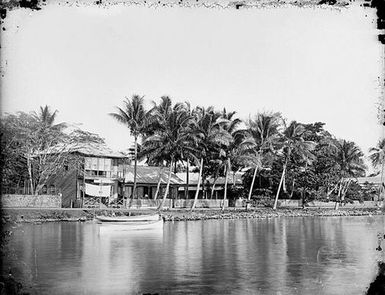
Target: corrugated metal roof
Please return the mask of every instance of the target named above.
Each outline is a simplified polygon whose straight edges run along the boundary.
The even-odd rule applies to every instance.
[[[189,176],[189,185],[197,185],[199,173],[191,173],[190,171]],[[242,184],[242,177],[243,173],[236,173],[235,176],[235,184]],[[187,176],[185,172],[181,173],[176,173],[177,176],[182,180],[185,185],[186,183]],[[216,181],[216,185],[224,185],[225,183],[225,177],[219,177]],[[233,184],[233,175],[232,173],[228,175],[228,184],[231,185]],[[211,176],[210,178],[206,179],[208,180],[210,184],[212,184],[214,180]]]
[[[161,183],[166,184],[168,180],[168,171],[169,171],[167,167],[163,167],[147,166],[137,166],[137,184],[148,184],[157,185],[159,178],[159,172],[161,172]],[[126,168],[125,177],[125,183],[133,183],[134,179],[134,166],[130,166]],[[170,185],[178,185],[183,184],[183,181],[175,174],[171,172],[171,176]]]
[[[100,144],[92,143],[82,146],[75,146],[77,147],[70,148],[70,152],[77,152],[83,155],[90,156],[100,157],[115,158],[128,158],[123,153],[114,151],[104,144]]]

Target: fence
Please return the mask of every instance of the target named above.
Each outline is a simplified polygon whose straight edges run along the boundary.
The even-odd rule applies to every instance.
[[[225,208],[228,207],[228,200],[212,200],[198,199],[196,204],[196,208],[221,208],[224,206]],[[174,200],[174,208],[191,208],[192,204],[193,204],[194,200],[193,200],[177,199],[179,200]]]
[[[3,194],[1,198],[2,206],[4,208],[61,208],[62,204],[62,197],[59,195],[30,195],[8,194]]]
[[[26,186],[22,187],[2,187],[2,194],[15,195],[32,195],[31,192],[31,190],[29,186]],[[44,186],[39,193],[39,195],[58,195],[62,192],[61,191],[60,189],[53,186],[49,186],[48,188],[45,186]]]

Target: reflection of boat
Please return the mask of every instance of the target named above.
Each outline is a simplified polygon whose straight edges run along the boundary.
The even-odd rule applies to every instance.
[[[164,229],[163,228],[163,221],[161,218],[160,220],[152,221],[146,221],[124,222],[106,222],[101,223],[99,228],[101,233],[102,232],[119,232],[126,231],[147,230],[145,231],[152,230],[156,231]]]
[[[115,217],[115,216],[111,217],[105,216],[97,216],[96,219],[100,226],[100,231],[106,232],[115,231],[121,232],[121,231],[144,230],[156,230],[163,229],[163,221],[158,214],[153,214],[151,215],[124,216]]]
[[[99,224],[100,223],[128,223],[146,222],[153,221],[159,221],[161,217],[157,214],[150,214],[152,215],[147,215],[127,216],[111,216],[113,217],[105,216],[97,216],[95,217]]]

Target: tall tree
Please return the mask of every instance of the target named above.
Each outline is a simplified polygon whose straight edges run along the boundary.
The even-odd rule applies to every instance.
[[[197,156],[200,158],[198,182],[197,188],[193,204],[192,205],[191,210],[194,210],[196,205],[199,194],[201,181],[203,175],[203,182],[204,184],[205,176],[204,167],[205,163],[204,162],[209,160],[213,153],[218,155],[218,150],[221,146],[225,146],[229,145],[232,140],[231,135],[222,127],[228,121],[222,118],[221,119],[221,114],[215,111],[213,107],[206,108],[198,107],[194,109],[193,113],[196,123],[195,127],[194,132],[199,138],[199,152]]]
[[[39,194],[41,190],[50,178],[54,176],[58,177],[64,165],[69,159],[72,150],[86,143],[97,142],[103,142],[103,139],[94,134],[77,129],[70,132],[65,129],[66,123],[54,124],[54,117],[50,111],[49,106],[42,109],[42,116],[38,116],[34,113],[29,114],[21,112],[14,114],[6,114],[2,119],[2,146],[5,150],[3,161],[6,174],[3,182],[9,186],[19,186],[19,183],[26,178],[28,179],[29,193],[34,194]]]
[[[127,98],[123,101],[123,108],[116,107],[116,113],[110,113],[110,117],[111,116],[120,123],[124,125],[129,129],[130,133],[134,138],[134,180],[132,196],[133,198],[137,197],[137,192],[136,188],[137,184],[137,172],[138,150],[138,140],[141,135],[143,135],[148,125],[148,117],[147,112],[144,106],[144,101],[143,96],[133,95],[131,99]]]
[[[254,172],[248,197],[249,201],[252,194],[255,178],[260,167],[269,168],[272,164],[274,157],[275,151],[279,142],[280,136],[279,130],[281,125],[282,119],[280,113],[265,112],[265,113],[258,113],[254,119],[249,119],[247,123],[247,131],[253,145],[251,151],[251,161],[249,161],[250,165]]]
[[[351,182],[351,177],[355,177],[364,176],[365,174],[366,167],[363,160],[364,155],[358,146],[353,142],[341,139],[335,141],[334,146],[334,153],[333,157],[338,170],[340,175],[338,185],[338,197],[336,201],[335,209],[338,209],[339,205],[343,200]]]
[[[384,176],[385,156],[385,139],[381,139],[378,143],[376,147],[374,147],[370,148],[369,153],[370,151],[370,155],[369,157],[371,161],[374,168],[376,168],[380,167],[381,182],[379,192],[379,196],[381,197],[383,191],[384,185]]]
[[[292,121],[288,127],[284,129],[282,140],[283,147],[282,152],[283,152],[284,160],[281,177],[274,202],[273,209],[276,210],[279,196],[287,168],[293,153],[306,161],[308,161],[315,156],[310,152],[315,148],[315,143],[311,141],[306,141],[304,138],[306,130],[304,126],[296,121]]]
[[[153,134],[146,136],[143,142],[143,151],[149,158],[161,158],[168,163],[169,168],[168,175],[168,179],[165,192],[161,203],[158,208],[160,211],[163,207],[166,199],[169,193],[169,189],[173,164],[180,159],[183,152],[187,151],[196,153],[196,141],[194,137],[194,133],[191,132],[191,124],[193,124],[192,117],[186,112],[181,104],[177,104],[172,109],[163,119],[161,128],[154,130]]]

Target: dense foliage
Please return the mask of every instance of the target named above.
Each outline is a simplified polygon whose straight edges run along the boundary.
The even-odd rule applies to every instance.
[[[27,188],[28,193],[35,194],[40,193],[42,189],[51,177],[56,176],[63,171],[63,166],[67,165],[70,155],[69,151],[81,145],[92,143],[104,143],[104,140],[95,134],[81,130],[77,128],[70,128],[66,123],[55,124],[55,119],[58,111],[52,112],[47,105],[40,108],[39,112],[35,113],[29,113],[19,112],[16,114],[6,114],[1,120],[1,146],[2,188],[17,188],[22,187]]]
[[[195,169],[199,174],[198,187],[203,187],[203,198],[212,198],[216,181],[220,177],[225,177],[225,198],[231,199],[241,197],[266,203],[275,207],[279,198],[302,199],[304,203],[310,200],[331,200],[336,202],[369,199],[378,193],[378,189],[370,185],[358,186],[352,179],[365,175],[364,154],[354,142],[336,138],[326,130],[322,121],[306,124],[294,121],[288,123],[279,113],[267,112],[259,113],[245,121],[237,118],[235,112],[200,106],[192,108],[188,102],[180,103],[173,103],[170,97],[164,96],[159,103],[153,102],[151,109],[146,109],[143,97],[135,95],[131,98],[126,98],[122,108],[117,107],[116,112],[110,114],[115,120],[127,126],[134,139],[135,145],[133,156],[136,164],[139,158],[146,159],[149,165],[160,165],[168,168],[168,172],[189,172]],[[99,136],[78,130],[67,132],[68,127],[66,123],[55,124],[56,112],[53,112],[46,106],[37,113],[28,114],[24,113],[8,114],[1,119],[1,138],[3,177],[2,185],[17,186],[27,178],[32,192],[38,193],[44,183],[65,161],[64,152],[71,144],[103,141]],[[378,146],[370,150],[374,167],[384,169],[384,142],[380,142]],[[228,180],[240,171],[244,172],[242,186],[234,185],[228,186]],[[195,196],[195,201],[199,196],[199,188]],[[167,197],[168,189],[166,189],[163,200]]]
[[[192,163],[199,175],[198,187],[203,187],[203,198],[212,198],[216,180],[220,177],[225,177],[225,198],[243,198],[263,200],[272,205],[280,198],[302,199],[304,202],[315,199],[342,201],[367,199],[373,195],[373,188],[368,191],[363,187],[356,185],[353,179],[365,175],[365,167],[362,152],[354,142],[336,138],[324,129],[324,123],[320,122],[305,124],[296,121],[286,122],[279,113],[268,112],[260,113],[244,122],[235,116],[235,112],[220,111],[213,108],[198,106],[192,109],[189,103],[181,103],[173,104],[171,97],[162,97],[158,105],[155,101],[151,110],[145,110],[142,117],[146,119],[138,136],[142,143],[140,153],[136,156],[147,158],[147,163],[168,166],[170,170],[189,173],[189,164]],[[226,185],[229,178],[239,171],[244,171],[242,187]],[[206,181],[211,178],[212,188]],[[134,103],[137,96],[133,96],[131,103]],[[127,99],[126,106],[131,102]]]

